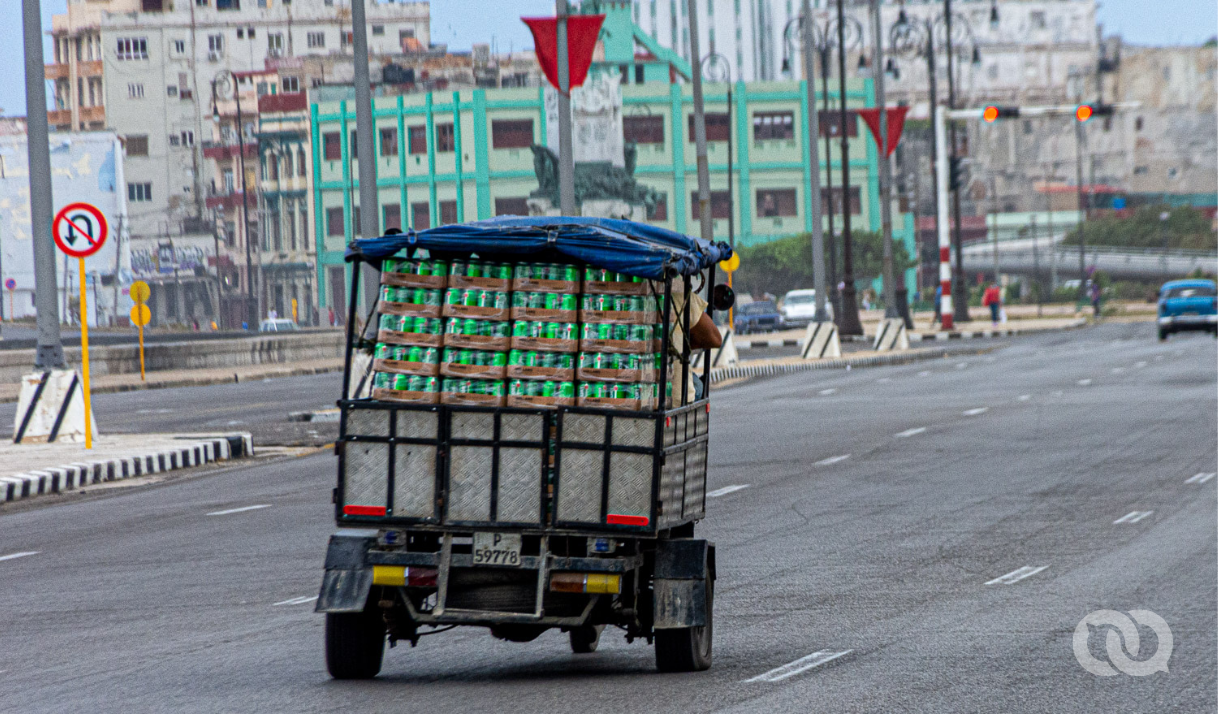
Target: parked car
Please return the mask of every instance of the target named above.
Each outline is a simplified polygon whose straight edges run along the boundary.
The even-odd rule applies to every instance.
[[[1213,333],[1218,337],[1218,288],[1214,281],[1198,279],[1168,281],[1161,287],[1158,303],[1158,335],[1160,340],[1166,340],[1169,335],[1176,332],[1203,330]]]
[[[778,329],[782,326],[782,316],[773,301],[764,300],[755,301],[741,307],[736,308],[734,316],[734,327],[736,333],[741,334],[764,331],[772,331]]]
[[[788,328],[805,327],[816,319],[816,291],[812,289],[800,289],[787,292],[783,300],[780,310],[783,320],[783,326]],[[827,302],[825,306],[827,319],[832,320],[834,315],[832,304]]]
[[[284,318],[274,318],[261,321],[259,332],[285,332],[296,331],[300,329],[298,325],[293,320]]]

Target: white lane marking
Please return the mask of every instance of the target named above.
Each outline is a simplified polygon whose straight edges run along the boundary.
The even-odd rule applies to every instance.
[[[1081,386],[1088,386],[1092,384],[1092,379],[1088,378],[1080,379],[1076,382]]]
[[[297,597],[275,603],[271,606],[295,605],[306,604],[314,601],[318,599],[318,596],[300,596],[302,597]]]
[[[1213,473],[1209,473],[1201,472],[1187,479],[1184,483],[1203,484],[1214,478],[1217,474]]]
[[[884,384],[884,383],[888,383],[892,381],[890,377],[884,377],[877,380],[877,383]]]
[[[758,682],[778,682],[839,658],[852,652],[854,650],[847,650],[835,652],[825,650],[816,652],[744,681],[747,683]]]
[[[1121,374],[1125,372],[1125,368],[1121,367],[1114,367],[1116,368],[1112,368],[1111,373],[1114,374]]]
[[[985,585],[1002,584],[1012,584],[1045,570],[1049,566],[1041,566],[1037,567],[1029,566],[1024,566],[1016,570],[986,582]]]
[[[924,370],[917,373],[917,376],[921,377],[925,377],[930,375],[932,372],[929,370]]]
[[[960,362],[962,363],[957,363],[955,366],[956,369],[963,369],[967,367],[969,363],[965,362]]]
[[[819,394],[823,396],[831,395],[837,392],[837,388],[827,388],[829,389],[819,390]]]
[[[980,407],[967,410],[963,412],[963,416],[974,416],[982,414],[988,411],[989,407]]]
[[[1154,511],[1133,511],[1114,521],[1113,524],[1132,524],[1137,523],[1151,515]]]
[[[1135,369],[1136,368],[1143,368],[1147,366],[1148,366],[1148,362],[1144,361],[1139,361],[1134,364]]]
[[[749,484],[741,484],[739,485],[731,485],[706,493],[707,497],[714,498],[719,497],[741,490],[748,488]]]
[[[1164,359],[1164,355],[1155,355],[1154,360],[1155,362],[1161,361]]]
[[[212,512],[205,514],[208,516],[215,516],[226,515],[243,512],[267,508],[269,508],[270,504],[261,504],[259,505],[255,505],[230,509]]]
[[[39,551],[30,551],[26,552],[19,552],[6,555],[0,557],[0,561],[12,560],[28,556],[34,555],[39,553]]]
[[[1056,390],[1051,393],[1053,397],[1059,397],[1063,396],[1064,392],[1061,390]]]
[[[818,466],[829,465],[843,461],[850,458],[851,454],[845,454],[827,458],[819,461],[814,464]]]
[[[1018,398],[1019,401],[1028,401],[1032,398],[1030,394],[1023,394],[1025,395],[1020,395]]]
[[[906,430],[895,435],[896,438],[908,438],[928,431],[926,427],[918,427]]]

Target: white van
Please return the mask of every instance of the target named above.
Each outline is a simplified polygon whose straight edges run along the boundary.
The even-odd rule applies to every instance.
[[[789,328],[800,327],[805,327],[816,319],[816,291],[812,289],[799,289],[787,292],[783,299],[780,311],[783,318],[784,326]],[[834,315],[832,303],[826,302],[827,319],[832,320]]]

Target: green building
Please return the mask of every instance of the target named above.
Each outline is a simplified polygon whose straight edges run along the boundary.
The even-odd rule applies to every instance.
[[[544,89],[538,88],[475,89],[374,97],[375,156],[382,228],[416,229],[527,212],[526,199],[537,187],[530,145],[545,143]],[[805,83],[801,82],[738,83],[732,86],[730,115],[727,108],[727,84],[705,84],[709,160],[715,235],[718,240],[728,240],[728,214],[734,213],[736,245],[749,245],[812,230]],[[690,84],[647,81],[648,74],[627,63],[604,62],[595,69],[621,71],[624,141],[637,145],[636,179],[665,197],[648,221],[683,233],[698,232],[695,153],[692,132],[692,88]],[[354,154],[355,108],[352,94],[332,102],[324,91],[311,106],[312,186],[320,305],[338,308],[344,301],[342,253],[358,223],[358,158]],[[852,226],[859,230],[880,230],[876,146],[864,124],[851,114],[845,127],[849,140]],[[826,170],[833,170],[835,225],[840,232],[842,207],[840,145],[836,140],[829,158],[820,139],[821,186],[826,186]],[[852,108],[874,105],[871,79],[848,81],[847,102]],[[894,235],[915,255],[912,219],[907,213],[894,216]],[[821,118],[821,131],[838,135],[837,112]],[[733,195],[728,194],[727,137],[732,139]]]

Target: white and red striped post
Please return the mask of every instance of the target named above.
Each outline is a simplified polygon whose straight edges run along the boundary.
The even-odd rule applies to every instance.
[[[953,307],[951,287],[951,258],[948,192],[949,172],[945,119],[945,109],[941,107],[934,107],[934,127],[936,143],[936,154],[935,161],[936,169],[937,201],[936,226],[937,230],[940,262],[939,275],[942,291],[940,307],[941,329],[950,330],[953,325]]]

